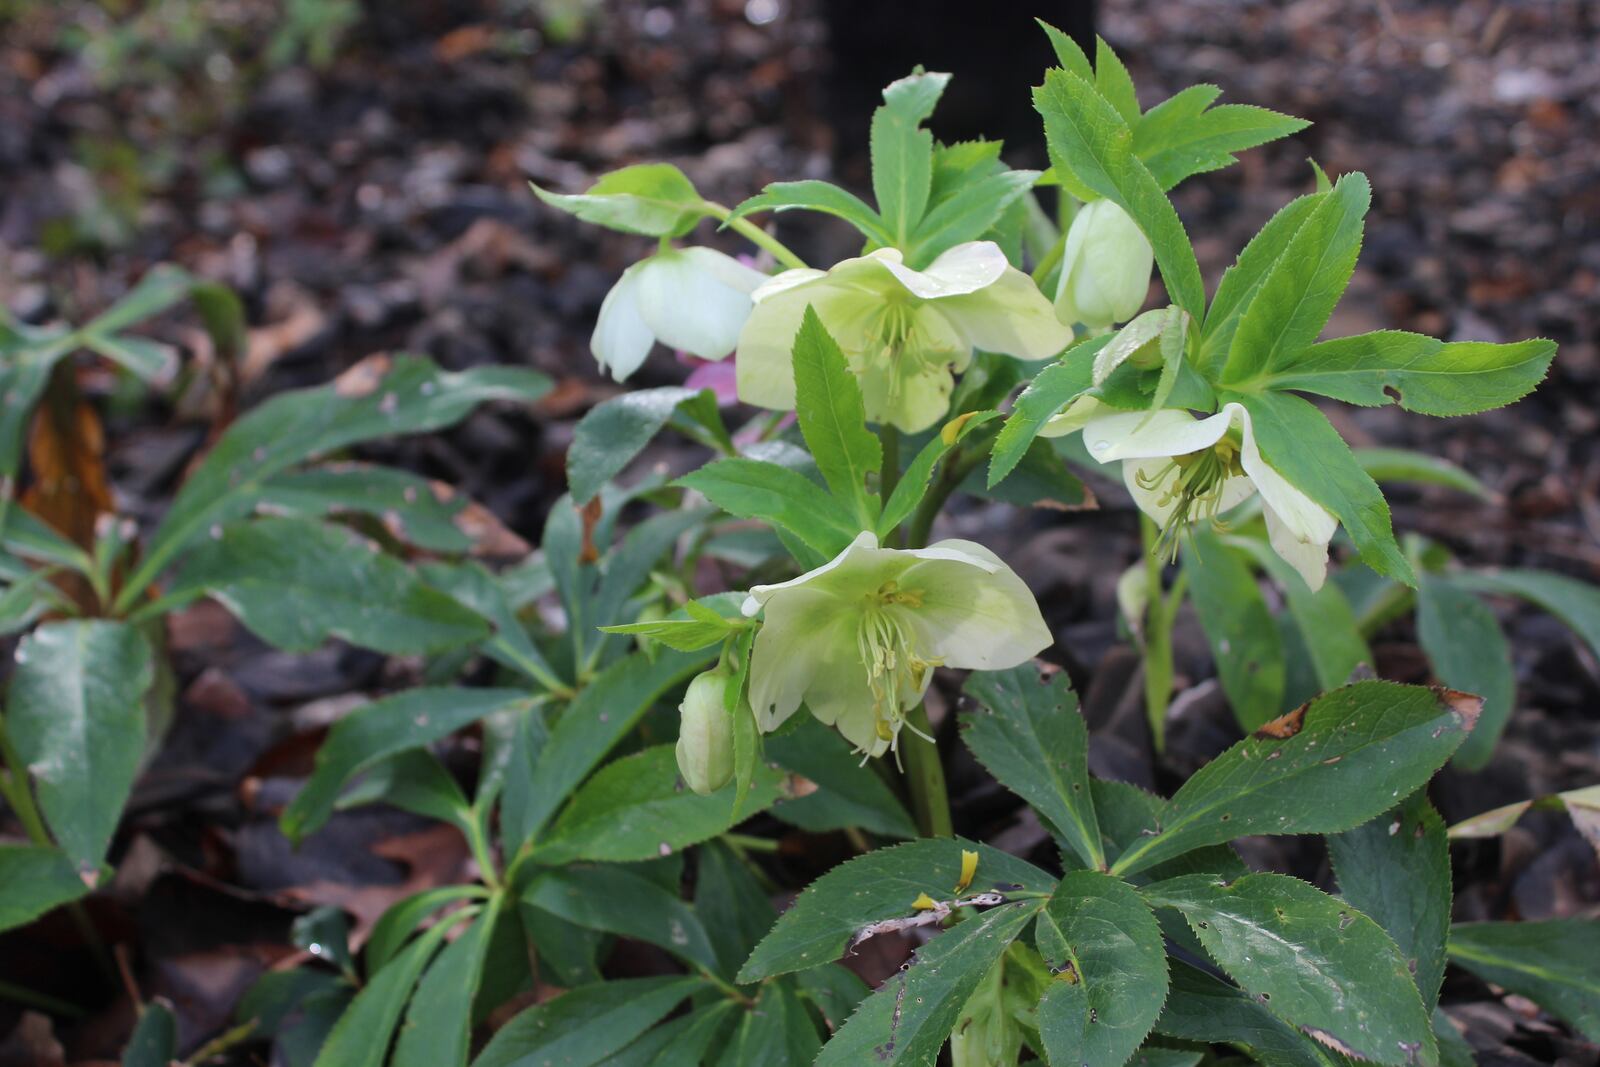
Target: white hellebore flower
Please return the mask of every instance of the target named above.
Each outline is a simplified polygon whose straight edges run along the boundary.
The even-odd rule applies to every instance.
[[[827,271],[795,268],[775,276],[754,293],[755,307],[738,339],[737,390],[742,401],[774,410],[792,410],[796,404],[791,351],[807,305],[812,306],[840,348],[861,385],[868,420],[912,433],[925,429],[947,414],[954,374],[967,368],[974,348],[1034,361],[1057,355],[1071,339],[1071,333],[1055,319],[1050,304],[1027,275],[1011,267],[995,242],[977,240],[947,250],[921,271],[906,266],[898,249],[884,248],[839,263]]]
[[[656,341],[707,360],[721,360],[732,352],[752,307],[751,292],[767,280],[767,276],[716,250],[699,246],[682,249],[666,248],[628,268],[604,299],[589,346],[598,363],[618,381],[623,381],[639,367]]]
[[[1177,541],[1193,521],[1213,520],[1259,490],[1270,543],[1279,556],[1294,567],[1313,591],[1322,587],[1326,574],[1329,542],[1337,526],[1337,518],[1284,478],[1262,456],[1255,441],[1250,414],[1239,403],[1228,403],[1216,414],[1200,420],[1184,410],[1164,409],[1153,412],[1124,412],[1097,418],[1084,427],[1084,439],[1092,455],[1103,462],[1122,459],[1124,481],[1142,511],[1162,526],[1162,545],[1175,552]]]
[[[1060,278],[1055,299],[1056,314],[1064,324],[1080,323],[1096,333],[1133,318],[1146,299],[1154,261],[1152,245],[1125,210],[1108,200],[1097,200],[1082,207],[1072,222],[1065,241]]]
[[[964,540],[945,540],[920,550],[881,549],[873,532],[863,532],[834,560],[786,583],[752,587],[742,609],[747,617],[766,612],[753,647],[749,698],[762,730],[773,731],[804,702],[819,720],[835,727],[862,752],[874,756],[896,747],[899,730],[928,688],[934,666],[992,670],[1018,666],[1048,646],[1053,640],[1032,594],[1020,578],[986,547]]]

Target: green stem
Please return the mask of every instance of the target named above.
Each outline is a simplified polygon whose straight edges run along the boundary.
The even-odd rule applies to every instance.
[[[900,448],[900,430],[892,425],[883,425],[879,431],[882,455],[879,483],[880,499],[886,502],[891,498],[898,483],[901,473],[899,456]],[[899,531],[890,532],[891,543],[899,543]]]
[[[712,201],[702,201],[702,209],[760,248],[770,252],[784,267],[803,269],[807,267],[805,261],[774,237],[744,217],[730,221],[731,209]]]
[[[88,1014],[87,1010],[75,1004],[0,979],[0,998],[43,1010],[56,1015],[74,1019],[81,1019]]]
[[[907,725],[926,737],[907,729],[901,733],[905,770],[914,814],[921,832],[926,837],[954,837],[949,800],[941,757],[936,741],[927,739],[934,737],[925,705],[920,702],[907,717]]]
[[[951,494],[982,462],[984,454],[981,450],[965,451],[959,445],[942,463],[940,473],[913,514],[907,534],[907,546],[913,548],[925,547],[930,537],[933,524]]]
[[[1170,598],[1162,593],[1162,561],[1155,548],[1159,532],[1153,521],[1141,514],[1140,519],[1148,595],[1144,632],[1144,692],[1147,718],[1156,753],[1165,752],[1165,721],[1171,695],[1173,672],[1172,626],[1177,607],[1181,602],[1182,586],[1176,584]]]
[[[1031,274],[1032,280],[1038,285],[1042,285],[1052,269],[1061,262],[1064,252],[1065,234],[1053,242],[1045,254],[1035,266]]]
[[[774,840],[736,833],[726,833],[722,835],[723,842],[737,851],[744,852],[764,852],[768,853],[777,852],[780,847],[780,843]]]

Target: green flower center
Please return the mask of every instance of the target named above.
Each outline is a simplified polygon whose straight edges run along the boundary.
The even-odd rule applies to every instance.
[[[906,610],[922,606],[921,592],[901,589],[892,579],[867,596],[857,630],[858,650],[866,669],[873,705],[876,735],[897,750],[898,731],[905,723],[905,712],[919,700],[926,687],[929,672],[943,662],[942,658],[921,656],[913,645],[914,634],[905,617]]]
[[[1212,446],[1189,454],[1176,456],[1152,474],[1141,471],[1134,476],[1139,487],[1152,492],[1165,485],[1165,491],[1156,503],[1158,507],[1173,509],[1156,542],[1154,553],[1170,562],[1176,562],[1181,541],[1196,521],[1209,520],[1215,528],[1222,529],[1224,525],[1218,518],[1222,503],[1224,487],[1230,478],[1243,476],[1238,445],[1227,436]]]

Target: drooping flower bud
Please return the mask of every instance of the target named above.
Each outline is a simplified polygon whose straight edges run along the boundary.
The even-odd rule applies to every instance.
[[[704,795],[716,792],[732,778],[734,770],[733,718],[726,708],[726,690],[733,676],[718,670],[709,670],[691,680],[680,706],[680,730],[675,752],[680,774],[694,792]],[[742,706],[734,711],[749,714]]]
[[[1105,199],[1082,206],[1068,231],[1064,247],[1060,279],[1055,300],[1056,315],[1064,324],[1081,324],[1096,332],[1132,318],[1143,304],[1148,290],[1154,259],[1152,245],[1124,209]]]

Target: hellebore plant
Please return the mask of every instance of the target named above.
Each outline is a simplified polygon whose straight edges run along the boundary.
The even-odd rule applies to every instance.
[[[451,822],[466,836],[484,884],[433,890],[393,907],[369,938],[363,966],[271,976],[251,1003],[321,1067],[380,1066],[393,1032],[397,1067],[466,1063],[478,1019],[538,988],[568,991],[525,1007],[482,1046],[475,1067],[538,1063],[932,1065],[948,1042],[956,1067],[1015,1067],[1026,1054],[1057,1067],[1197,1064],[1204,1055],[1323,1067],[1351,1058],[1397,1067],[1460,1062],[1460,1036],[1436,1007],[1448,959],[1584,1028],[1600,1028],[1583,998],[1600,934],[1594,923],[1451,924],[1447,831],[1424,793],[1429,778],[1482,729],[1474,663],[1439,670],[1445,688],[1348,680],[1373,666],[1347,590],[1377,589],[1372,618],[1413,589],[1432,619],[1453,594],[1434,554],[1397,542],[1372,458],[1354,455],[1310,396],[1442,416],[1470,414],[1517,400],[1539,384],[1555,353],[1550,342],[1454,343],[1393,331],[1319,340],[1355,267],[1370,193],[1363,175],[1307,173],[1307,193],[1282,207],[1209,291],[1168,191],[1306,123],[1195,86],[1145,110],[1123,65],[1101,41],[1094,58],[1048,27],[1059,61],[1034,93],[1052,164],[1045,173],[1007,168],[998,142],[939,143],[926,127],[949,76],[919,71],[888,86],[870,129],[874,204],[824,181],[779,182],[731,209],[704,199],[676,166],[630,165],[575,196],[537,191],[556,210],[658,243],[607,295],[593,339],[596,360],[621,380],[660,342],[712,361],[735,353],[737,398],[762,410],[730,430],[713,389],[636,389],[597,405],[576,427],[566,462],[570,495],[553,506],[538,555],[498,577],[466,561],[419,568],[483,628],[451,663],[493,661],[506,689],[434,687],[379,700],[337,724],[282,823],[293,838],[312,831],[340,804],[375,798]],[[1166,798],[1088,774],[1089,736],[1066,677],[1051,665],[1053,631],[1025,581],[984,544],[935,534],[999,528],[1000,506],[1042,505],[1009,531],[1094,504],[1080,477],[1116,476],[1128,487],[1100,494],[1142,531],[1148,551],[1116,590],[1140,654],[1153,747],[1159,748],[1174,684],[1173,629],[1181,605],[1193,603],[1242,738]],[[1037,864],[955,836],[943,769],[957,736],[981,765],[1030,806],[1055,845]],[[754,855],[781,846],[734,830],[757,813],[806,832],[839,832],[859,855],[823,875],[778,918]],[[1251,873],[1229,842],[1269,834],[1326,834],[1341,897],[1280,874]],[[856,229],[859,255],[811,267],[751,217],[764,212],[819,212]],[[835,962],[869,937],[916,936],[908,964],[874,992]],[[1302,635],[1310,682],[1291,688],[1256,569],[1278,586]],[[653,943],[684,973],[614,980],[601,971],[613,936]],[[425,747],[474,722],[483,765],[473,800]],[[707,220],[750,241],[785,269],[771,279],[708,247],[675,248]],[[679,476],[633,461],[668,426],[712,453]],[[1110,544],[1092,564],[1120,574],[1129,559]],[[1165,295],[1143,314],[1154,261]]]

